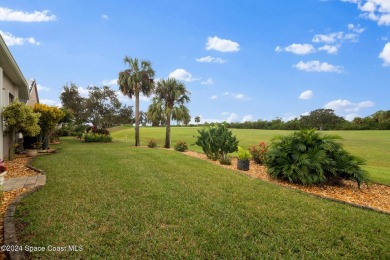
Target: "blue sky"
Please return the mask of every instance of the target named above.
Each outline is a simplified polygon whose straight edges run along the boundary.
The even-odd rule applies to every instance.
[[[192,116],[201,116],[202,121],[222,121],[269,120],[279,117],[286,120],[296,117],[318,108],[333,108],[337,114],[350,120],[357,116],[367,116],[379,110],[389,110],[390,84],[390,0],[330,0],[228,1],[224,0],[204,1],[171,0],[163,1],[140,0],[128,1],[66,1],[32,0],[26,1],[4,0],[0,3],[0,31],[26,78],[37,80],[41,102],[53,105],[60,104],[59,97],[63,85],[73,82],[80,87],[80,91],[84,96],[88,85],[109,85],[117,91],[116,79],[119,71],[126,69],[122,59],[127,56],[151,60],[157,78],[175,77],[183,81],[192,94],[189,108]],[[143,96],[140,110],[146,110],[151,100]],[[133,101],[121,96],[121,101],[132,105]]]

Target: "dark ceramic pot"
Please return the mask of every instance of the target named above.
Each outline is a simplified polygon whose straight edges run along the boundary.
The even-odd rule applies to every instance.
[[[238,159],[237,166],[237,167],[239,170],[248,171],[249,169],[250,161],[248,160],[242,160]]]

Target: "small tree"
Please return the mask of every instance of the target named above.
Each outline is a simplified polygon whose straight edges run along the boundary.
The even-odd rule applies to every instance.
[[[48,137],[49,133],[53,131],[56,127],[60,121],[65,115],[60,109],[54,106],[50,106],[43,104],[35,104],[34,107],[34,112],[42,114],[41,115],[38,122],[38,123],[41,129],[40,138],[40,140],[43,144],[43,149],[47,149],[48,145]]]
[[[202,130],[198,130],[199,135],[197,138],[196,145],[201,146],[206,155],[209,159],[216,160],[220,159],[221,157],[226,158],[227,154],[234,152],[238,150],[238,141],[231,131],[227,129],[227,127],[223,124],[215,124],[217,125],[212,124],[211,126],[203,128]]]
[[[38,135],[41,129],[38,124],[40,116],[40,113],[34,113],[33,109],[25,104],[16,100],[16,101],[11,103],[11,104],[3,109],[3,113],[4,125],[6,129],[5,131],[9,136],[9,160],[12,160],[14,155],[14,148],[16,144],[15,139],[15,135],[18,133],[22,133],[29,136],[34,136]]]

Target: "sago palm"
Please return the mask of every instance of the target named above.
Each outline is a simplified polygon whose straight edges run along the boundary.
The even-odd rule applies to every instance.
[[[160,80],[157,84],[155,91],[156,98],[156,102],[159,102],[161,105],[166,118],[166,129],[165,148],[170,148],[170,129],[171,119],[177,120],[181,120],[189,114],[188,109],[183,105],[190,101],[189,95],[190,93],[185,87],[183,83],[180,82],[173,78],[169,78],[166,80]]]
[[[139,62],[138,58],[131,58],[127,56],[124,59],[124,63],[128,65],[129,69],[120,72],[119,75],[118,82],[119,88],[123,95],[125,95],[131,98],[135,95],[135,146],[140,146],[139,125],[139,119],[140,115],[139,106],[139,97],[141,93],[146,96],[150,96],[154,88],[154,84],[153,80],[155,73],[151,66],[151,62],[143,60]]]

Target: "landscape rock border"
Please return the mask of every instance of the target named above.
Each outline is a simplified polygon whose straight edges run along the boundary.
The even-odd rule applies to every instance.
[[[32,188],[18,195],[8,206],[5,212],[3,219],[3,226],[4,230],[3,237],[3,244],[6,246],[12,246],[16,248],[20,247],[17,237],[16,228],[14,218],[15,211],[17,206],[23,198],[28,196],[42,188],[42,185]],[[8,251],[4,252],[9,259],[27,259],[23,251]],[[27,163],[26,167],[37,172],[37,173],[45,175],[44,171],[31,165],[36,157],[34,157]],[[57,152],[53,152],[40,154],[37,156],[49,155]]]

